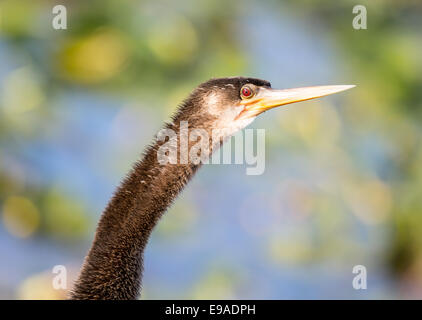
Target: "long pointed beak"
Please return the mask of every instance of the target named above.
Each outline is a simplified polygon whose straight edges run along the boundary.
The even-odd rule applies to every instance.
[[[241,105],[245,106],[244,110],[239,114],[238,119],[245,119],[254,117],[270,109],[284,105],[303,101],[322,97],[350,89],[356,86],[353,85],[334,85],[330,86],[318,86],[297,88],[281,90],[266,88],[261,87],[255,97],[241,101]]]

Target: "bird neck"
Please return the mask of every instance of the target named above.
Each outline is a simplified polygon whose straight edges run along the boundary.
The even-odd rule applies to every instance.
[[[86,258],[79,277],[71,294],[71,298],[76,299],[135,299],[139,294],[141,283],[143,260],[143,253],[152,230],[162,215],[201,165],[189,163],[160,165],[157,158],[158,150],[165,142],[157,141],[147,149],[142,159],[136,163],[131,171],[117,190],[103,213],[98,226],[93,244]],[[166,127],[178,132],[178,126],[169,125]]]

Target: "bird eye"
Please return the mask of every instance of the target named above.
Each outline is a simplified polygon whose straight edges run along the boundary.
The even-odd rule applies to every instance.
[[[247,86],[243,86],[240,93],[241,93],[241,97],[244,99],[248,99],[252,97],[253,95],[253,91],[251,87]]]

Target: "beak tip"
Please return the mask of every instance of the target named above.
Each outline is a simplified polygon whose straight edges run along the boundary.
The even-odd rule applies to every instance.
[[[351,89],[357,86],[355,85],[342,85],[344,91],[345,90]]]
[[[326,86],[328,89],[328,94],[338,93],[344,91],[351,89],[357,86],[355,85],[336,85],[332,86]]]

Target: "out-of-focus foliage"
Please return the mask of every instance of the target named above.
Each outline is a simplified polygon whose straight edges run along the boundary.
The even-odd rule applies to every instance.
[[[417,1],[360,1],[368,10],[368,30],[355,30],[352,26],[354,1],[303,0],[295,1],[159,1],[99,0],[67,2],[68,30],[54,30],[51,25],[53,7],[60,1],[2,0],[0,6],[0,254],[5,257],[0,264],[0,298],[65,298],[65,291],[51,289],[53,265],[68,266],[70,286],[93,236],[97,219],[117,184],[164,121],[194,86],[211,77],[238,75],[258,76],[270,80],[274,87],[337,83],[357,84],[354,90],[330,99],[318,100],[276,111],[256,121],[255,127],[267,128],[267,156],[265,173],[259,177],[246,176],[242,166],[206,166],[160,223],[147,250],[143,298],[316,298],[421,297],[422,291],[422,112],[422,4]],[[368,291],[355,291],[352,287],[352,267],[359,264],[368,267]]]
[[[355,213],[370,224],[371,214],[377,213],[377,208],[388,215],[380,218],[388,223],[390,230],[385,254],[386,262],[394,275],[402,278],[405,286],[420,288],[422,284],[422,200],[421,196],[422,184],[421,132],[422,110],[422,60],[421,23],[422,3],[415,1],[374,1],[365,3],[368,11],[368,30],[357,32],[344,23],[347,12],[347,4],[327,5],[328,1],[315,1],[312,6],[308,1],[297,1],[294,9],[323,20],[326,28],[330,29],[348,64],[348,69],[354,80],[363,89],[358,92],[355,100],[350,102],[345,111],[348,120],[353,125],[351,134],[373,137],[388,145],[388,154],[370,167],[368,173],[376,176],[381,181],[367,185],[359,184],[355,197],[351,198],[351,205],[358,208]],[[369,200],[373,204],[365,211],[360,206]],[[350,149],[351,156],[356,156],[355,149]],[[361,164],[357,163],[356,170],[362,171]],[[353,2],[345,1],[349,5]]]

